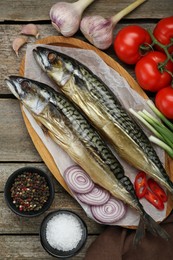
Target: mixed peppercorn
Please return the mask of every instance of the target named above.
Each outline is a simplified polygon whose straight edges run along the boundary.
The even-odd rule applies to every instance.
[[[37,173],[24,172],[17,177],[15,179],[11,189],[11,196],[16,207],[21,211],[37,211],[41,209],[46,201],[47,201],[50,194],[48,185],[46,180],[45,177]]]

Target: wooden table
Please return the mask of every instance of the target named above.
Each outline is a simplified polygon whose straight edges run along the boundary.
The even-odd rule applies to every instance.
[[[83,259],[86,251],[89,246],[104,229],[105,227],[98,224],[88,218],[78,204],[61,186],[54,178],[56,192],[55,199],[49,211],[39,217],[32,219],[27,219],[18,217],[9,210],[5,203],[3,193],[4,185],[9,175],[15,170],[24,166],[35,166],[45,170],[51,174],[45,165],[34,146],[25,126],[21,113],[19,103],[9,91],[4,83],[4,78],[9,75],[14,74],[18,74],[20,62],[26,50],[26,46],[21,49],[18,58],[12,50],[12,41],[19,35],[22,25],[32,22],[37,24],[42,38],[52,35],[59,35],[52,26],[49,17],[49,11],[52,5],[58,1],[54,0],[8,0],[4,1],[0,0],[0,11],[0,92],[0,175],[1,173],[0,183],[0,259],[54,259],[45,252],[40,243],[39,236],[39,229],[41,221],[48,212],[60,208],[70,209],[76,212],[83,218],[87,225],[89,234],[85,247],[72,259]],[[153,28],[157,21],[164,17],[173,15],[172,8],[173,3],[172,0],[149,0],[127,16],[119,23],[114,31],[114,36],[118,30],[128,24],[139,24],[147,28]],[[99,14],[105,17],[115,14],[129,4],[134,0],[124,0],[120,1],[116,0],[97,0],[83,14]],[[123,65],[131,74],[134,78],[134,67]],[[117,60],[111,46],[106,52],[108,54]],[[85,40],[79,31],[74,37]],[[29,37],[29,44],[35,41],[34,37]]]

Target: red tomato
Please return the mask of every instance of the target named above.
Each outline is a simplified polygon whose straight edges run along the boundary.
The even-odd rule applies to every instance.
[[[166,71],[162,72],[158,69],[158,65],[166,60],[167,56],[164,53],[156,51],[152,51],[138,61],[135,68],[136,77],[139,84],[143,89],[153,92],[155,92],[169,85],[170,85],[172,79],[171,75],[167,72]],[[170,60],[164,68],[170,71],[173,72],[173,64]]]
[[[140,198],[144,197],[145,194],[147,189],[147,184],[146,173],[141,171],[142,172],[139,172],[136,176],[134,184],[137,197],[140,199]]]
[[[160,111],[163,115],[169,119],[173,119],[173,87],[169,86],[158,91],[155,98],[155,104],[156,106]]]
[[[147,45],[151,43],[151,39],[149,33],[143,28],[139,26],[135,25],[131,25],[125,27],[119,31],[114,41],[114,48],[115,52],[119,59],[128,64],[134,64],[144,55],[141,50],[139,46],[146,45]]]
[[[154,29],[153,33],[155,37],[161,44],[166,45],[170,43],[171,41],[171,37],[173,40],[173,16],[162,19],[162,20],[159,21]],[[173,53],[173,46],[169,47],[169,52],[172,53]],[[160,46],[156,46],[160,51],[162,49],[158,47]],[[162,50],[163,52],[163,49]]]

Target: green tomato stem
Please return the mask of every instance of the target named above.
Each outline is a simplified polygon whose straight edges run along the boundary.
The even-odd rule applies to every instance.
[[[173,42],[169,43],[171,44],[165,45],[161,44],[154,36],[150,29],[149,28],[148,33],[149,33],[152,40],[152,44],[156,44],[157,45],[163,49],[167,57],[167,63],[170,59],[173,63],[173,58],[168,51],[168,48],[173,45]],[[165,64],[162,65],[165,66]]]
[[[171,75],[173,78],[173,73],[170,71],[166,69],[164,69],[164,71]]]

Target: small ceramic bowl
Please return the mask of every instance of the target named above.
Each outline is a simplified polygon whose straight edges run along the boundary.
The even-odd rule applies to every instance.
[[[54,198],[54,187],[53,183],[52,178],[45,173],[45,172],[40,169],[33,167],[24,167],[17,170],[10,175],[5,185],[4,190],[4,194],[5,200],[9,208],[15,213],[20,216],[25,217],[35,217],[40,215],[46,211],[47,210],[48,210],[52,203]],[[19,209],[14,202],[14,200],[12,197],[11,189],[17,177],[24,173],[29,173],[33,174],[36,173],[41,176],[44,177],[45,182],[49,189],[49,194],[46,201],[41,207],[40,209],[36,210],[32,210],[26,211]],[[40,186],[38,184],[38,190]]]
[[[87,228],[85,223],[75,212],[67,210],[59,210],[50,213],[44,218],[41,224],[40,229],[40,237],[41,243],[44,249],[51,255],[55,257],[63,259],[63,258],[67,258],[71,257],[75,255],[81,250],[85,243],[87,238]],[[75,219],[76,223],[78,223],[78,229],[80,226],[80,232],[81,232],[79,241],[77,240],[78,241],[76,245],[73,249],[69,250],[62,249],[62,250],[56,249],[59,247],[52,247],[52,246],[47,234],[48,225],[53,218],[55,219],[57,217],[61,215],[64,219],[64,217],[69,216],[74,217],[71,219]],[[68,232],[68,224],[60,235],[61,237],[63,232],[64,235],[64,232]],[[68,233],[65,234],[66,238],[66,239],[71,238]],[[62,245],[65,241],[60,241],[56,243],[58,243]],[[55,234],[58,236],[58,233]],[[60,221],[59,226],[61,222]],[[56,225],[55,228],[56,230]],[[49,235],[50,237],[50,232]],[[57,241],[55,238],[54,239]]]

